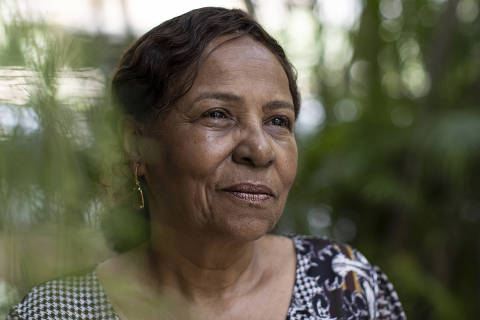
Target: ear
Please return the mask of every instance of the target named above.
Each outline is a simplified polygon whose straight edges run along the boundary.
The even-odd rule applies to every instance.
[[[124,127],[123,145],[129,161],[132,172],[136,171],[138,165],[138,176],[145,176],[145,160],[142,153],[141,142],[144,138],[145,128],[143,124],[136,120],[131,116],[125,116],[123,125]]]

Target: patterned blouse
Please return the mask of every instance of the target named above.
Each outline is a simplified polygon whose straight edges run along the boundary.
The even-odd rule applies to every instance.
[[[286,320],[405,320],[406,318],[394,288],[387,278],[377,267],[370,265],[361,253],[345,245],[323,238],[307,236],[292,236],[296,251],[297,263],[295,284]],[[96,276],[95,270],[84,274],[50,281],[33,288],[21,302],[10,310],[7,320],[53,319],[78,319],[119,320],[119,316],[115,312]]]

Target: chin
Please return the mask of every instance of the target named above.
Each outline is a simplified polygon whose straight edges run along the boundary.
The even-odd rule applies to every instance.
[[[273,229],[278,219],[263,219],[256,217],[238,217],[229,221],[224,221],[216,230],[220,229],[220,233],[224,236],[238,241],[254,241],[260,238],[269,232]]]

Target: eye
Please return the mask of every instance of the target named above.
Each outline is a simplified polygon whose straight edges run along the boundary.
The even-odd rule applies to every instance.
[[[275,116],[270,119],[269,122],[271,125],[283,127],[290,129],[291,125],[291,123],[289,118],[284,116]]]
[[[206,118],[219,119],[227,118],[228,117],[226,113],[224,111],[220,110],[210,110],[206,112],[202,115],[202,116]]]

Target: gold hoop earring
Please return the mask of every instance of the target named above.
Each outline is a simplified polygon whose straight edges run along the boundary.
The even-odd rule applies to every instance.
[[[144,198],[143,191],[140,184],[138,177],[138,168],[140,165],[140,163],[137,163],[135,169],[135,184],[134,191],[136,191],[139,193],[139,197],[140,203],[137,204],[137,210],[140,210],[144,208]]]

